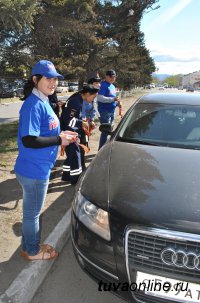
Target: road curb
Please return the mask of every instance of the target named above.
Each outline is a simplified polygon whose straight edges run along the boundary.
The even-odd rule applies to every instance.
[[[23,269],[5,292],[5,293],[0,296],[0,303],[28,303],[31,301],[39,287],[55,261],[54,259],[50,261],[32,261]],[[70,234],[71,208],[63,217],[52,232],[47,238],[44,242],[49,244],[55,247],[60,252],[64,246],[69,238]]]

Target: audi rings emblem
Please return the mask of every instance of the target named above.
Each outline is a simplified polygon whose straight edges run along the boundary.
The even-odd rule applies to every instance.
[[[191,270],[196,269],[196,270],[200,270],[200,254],[199,254],[192,252],[187,252],[183,250],[176,250],[172,248],[167,248],[161,251],[161,261],[167,265],[174,266],[180,268],[184,268],[184,267]]]

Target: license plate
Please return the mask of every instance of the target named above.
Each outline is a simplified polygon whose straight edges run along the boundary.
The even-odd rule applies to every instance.
[[[198,284],[182,281],[180,280],[170,279],[166,277],[161,276],[157,276],[142,272],[137,271],[137,275],[136,282],[137,286],[137,290],[140,290],[145,292],[145,294],[153,296],[160,297],[167,299],[169,299],[180,302],[200,302],[200,284]]]

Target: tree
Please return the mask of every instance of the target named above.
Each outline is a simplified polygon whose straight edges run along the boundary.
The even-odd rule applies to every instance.
[[[173,87],[178,87],[182,85],[182,79],[183,75],[179,74],[175,75],[169,77],[165,79],[165,83],[169,84],[168,85],[168,86]]]
[[[158,2],[158,0],[126,0],[120,1],[86,0],[9,0],[4,3],[0,0],[0,6],[3,11],[0,21],[2,28],[0,31],[1,60],[0,64],[1,70],[18,71],[19,74],[25,67],[28,72],[34,62],[42,58],[48,59],[54,62],[59,70],[65,75],[65,78],[73,80],[77,79],[81,82],[86,81],[88,76],[91,71],[98,71],[102,77],[108,68],[113,68],[117,70],[118,74],[118,84],[128,89],[133,85],[142,85],[149,81],[151,73],[155,70],[154,62],[145,46],[144,39],[144,35],[140,30],[140,22],[143,15],[147,9],[153,9],[152,5]],[[9,17],[6,21],[6,15],[9,12]]]
[[[1,31],[5,31],[12,32],[14,29],[19,32],[23,30],[24,27],[32,28],[33,18],[33,16],[37,13],[38,7],[38,1],[36,0],[0,0],[0,7],[1,11],[0,18],[0,25]]]
[[[109,50],[105,60],[104,69],[111,66],[117,70],[119,75],[118,82],[126,88],[129,88],[134,85],[142,85],[149,82],[152,74],[155,70],[155,66],[154,62],[145,46],[144,39],[144,35],[140,30],[140,22],[145,10],[152,8],[152,5],[158,2],[157,0],[142,0],[138,1],[132,0],[126,0],[122,1],[115,1],[115,5],[113,5],[113,1],[103,1],[99,15],[99,20],[104,28],[103,35],[109,39]]]
[[[99,26],[97,22],[95,9],[97,4],[95,0],[81,1],[73,0],[67,0],[60,3],[49,1],[43,2],[43,13],[36,16],[34,26],[33,34],[34,46],[33,53],[36,58],[48,58],[54,61],[59,69],[65,74],[66,78],[85,80],[87,73],[91,72],[91,68],[97,67],[97,63],[96,59],[100,48],[103,48],[103,39],[99,38],[97,34]]]
[[[10,0],[4,1],[0,0],[0,9],[1,7],[0,21],[0,69],[3,74],[11,74],[16,75],[18,74],[22,76],[24,70],[30,56],[27,46],[30,41],[30,37],[31,31],[33,24],[33,18],[39,10],[39,8],[36,0]]]

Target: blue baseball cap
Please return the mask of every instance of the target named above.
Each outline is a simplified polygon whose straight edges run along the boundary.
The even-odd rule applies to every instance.
[[[56,71],[54,64],[50,61],[46,60],[40,60],[33,66],[31,74],[33,76],[38,74],[39,75],[45,76],[47,78],[53,78],[57,77],[61,79],[64,79],[64,77]]]

